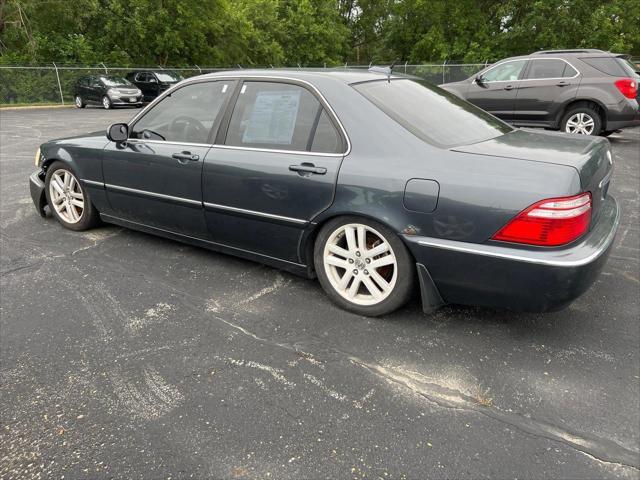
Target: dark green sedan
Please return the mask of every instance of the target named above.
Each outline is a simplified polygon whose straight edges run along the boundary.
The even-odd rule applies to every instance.
[[[442,89],[388,73],[353,71],[242,71],[204,75],[183,81],[162,94],[127,124],[114,124],[102,132],[45,142],[36,156],[37,171],[30,178],[31,194],[41,216],[51,212],[65,228],[84,230],[104,221],[254,260],[308,277],[317,277],[329,297],[341,307],[363,315],[382,315],[397,309],[419,290],[425,312],[449,302],[542,312],[562,308],[586,291],[600,272],[614,240],[619,214],[616,201],[608,194],[613,165],[609,142],[603,138],[519,130]]]

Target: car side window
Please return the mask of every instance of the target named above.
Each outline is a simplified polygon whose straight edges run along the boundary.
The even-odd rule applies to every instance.
[[[576,74],[575,70],[566,62],[558,59],[532,59],[526,78],[529,79],[539,79],[572,77]]]
[[[298,85],[283,83],[256,81],[248,81],[243,83],[240,93],[232,114],[225,142],[226,145],[245,147],[297,151],[311,151],[337,153],[339,137],[318,99],[307,89]]]
[[[324,109],[322,109],[320,114],[311,147],[311,152],[332,153],[340,153],[344,152],[341,136]]]
[[[210,133],[222,113],[230,95],[232,94],[234,81],[217,81],[191,84],[178,89],[165,97],[141,118],[136,122],[131,130],[130,138],[176,142],[197,143],[208,144]]]
[[[136,76],[136,81],[141,82],[147,82],[147,74],[145,73],[138,73]]]
[[[518,80],[521,73],[527,61],[528,60],[517,60],[513,61],[510,61],[494,67],[486,71],[482,76],[485,82],[500,81],[511,81]]]

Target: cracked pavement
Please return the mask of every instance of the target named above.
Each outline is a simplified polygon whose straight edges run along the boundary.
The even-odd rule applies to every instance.
[[[369,319],[341,311],[327,300],[317,283],[247,261],[109,225],[83,233],[66,231],[51,218],[41,219],[30,202],[28,180],[37,146],[45,140],[103,129],[110,123],[129,119],[138,111],[89,109],[0,110],[0,478],[432,478],[640,478],[639,241],[640,128],[610,137],[616,164],[611,191],[622,207],[622,221],[614,250],[596,285],[566,311],[540,315],[451,306],[425,316],[416,301],[386,318]]]

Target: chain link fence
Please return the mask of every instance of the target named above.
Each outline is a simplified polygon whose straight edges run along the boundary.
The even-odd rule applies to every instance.
[[[156,67],[126,67],[101,65],[95,66],[73,66],[52,64],[39,66],[7,65],[0,65],[0,105],[39,104],[59,104],[64,105],[73,103],[73,87],[77,79],[82,76],[107,74],[117,76],[125,76],[129,71],[144,70],[152,70],[156,71],[167,70],[178,73],[185,78],[206,73],[243,68],[239,66],[233,68],[211,67],[202,67],[195,65],[191,67],[162,68]],[[394,73],[416,76],[424,79],[431,83],[436,84],[462,80],[476,73],[488,65],[487,63],[469,64],[423,64],[419,65],[399,64],[394,69]],[[330,67],[326,65],[311,67],[294,66],[283,68],[295,70],[342,69],[368,69],[370,65],[355,65],[345,64],[338,67]],[[271,65],[261,68],[273,68]]]

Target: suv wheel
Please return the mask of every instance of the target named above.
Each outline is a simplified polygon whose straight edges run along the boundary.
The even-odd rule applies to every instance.
[[[602,121],[599,113],[595,110],[585,105],[577,105],[566,112],[561,121],[561,130],[567,133],[581,134],[586,135],[599,135],[602,130]]]
[[[104,108],[104,109],[108,109],[112,108],[112,103],[110,99],[106,96],[105,95],[102,99],[102,104]]]
[[[75,104],[77,108],[83,108],[86,106],[80,95],[76,95],[75,98]]]

